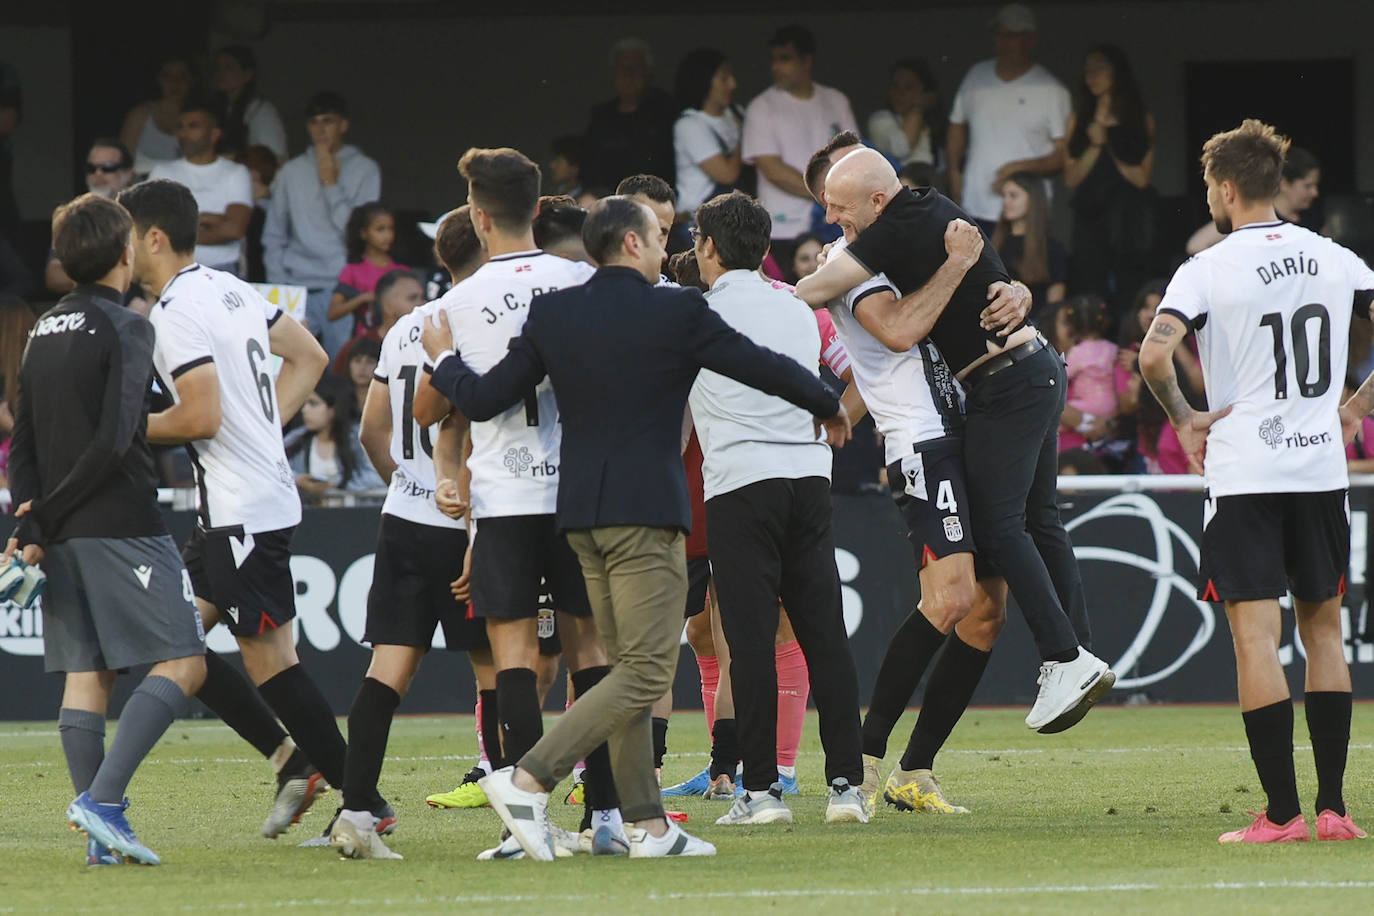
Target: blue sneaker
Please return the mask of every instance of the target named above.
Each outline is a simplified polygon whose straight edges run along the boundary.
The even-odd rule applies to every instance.
[[[591,854],[595,856],[617,856],[628,855],[629,849],[629,843],[623,828],[617,829],[603,825],[596,828],[593,834],[591,844]]]
[[[106,846],[93,839],[88,839],[87,858],[87,866],[124,865],[124,859]]]
[[[711,785],[710,767],[708,766],[690,779],[681,783],[662,789],[661,797],[679,797],[704,796]]]
[[[125,858],[142,864],[157,865],[161,863],[160,857],[138,840],[124,814],[129,804],[127,797],[121,804],[94,802],[87,792],[82,792],[67,808],[67,819],[73,826]]]

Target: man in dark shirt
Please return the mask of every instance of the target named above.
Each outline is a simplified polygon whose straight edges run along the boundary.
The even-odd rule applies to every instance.
[[[903,189],[889,162],[873,150],[852,151],[831,168],[825,184],[827,216],[853,240],[841,254],[799,285],[797,294],[816,308],[876,273],[884,273],[903,297],[888,306],[882,321],[910,346],[929,336],[967,392],[963,447],[973,532],[984,574],[1004,576],[1025,616],[1042,658],[1038,697],[1025,723],[1043,734],[1061,731],[1077,723],[1114,683],[1116,676],[1081,644],[1089,641],[1086,613],[1077,561],[1057,509],[1057,432],[1067,384],[1063,362],[1032,325],[1016,323],[1001,329],[984,316],[989,283],[1010,279],[999,257],[958,207],[933,189]]]
[[[652,56],[649,46],[639,39],[627,38],[616,43],[611,50],[610,61],[616,97],[592,107],[583,143],[581,183],[584,187],[615,187],[623,178],[642,173],[662,176],[672,185],[675,175],[673,129],[679,110],[671,95],[651,84]]]
[[[154,337],[150,322],[121,305],[132,275],[131,218],[117,203],[89,193],[58,209],[54,216],[54,248],[77,287],[37,321],[22,362],[11,465],[11,482],[20,520],[4,552],[5,563],[19,550],[27,563],[44,562],[49,578],[44,603],[45,670],[67,674],[58,728],[77,797],[67,809],[67,819],[89,836],[88,864],[112,864],[122,857],[146,864],[159,864],[159,857],[137,840],[123,813],[129,803],[123,796],[133,772],[204,681],[204,630],[192,598],[190,579],[157,509],[154,463],[145,437]],[[125,705],[109,755],[104,754],[105,717],[116,671],[147,663],[153,666]]]
[[[847,414],[818,378],[791,360],[753,344],[712,311],[696,288],[655,288],[664,251],[652,210],[624,196],[601,199],[589,212],[582,236],[589,255],[603,267],[583,285],[534,297],[520,335],[511,341],[509,354],[481,377],[454,354],[448,328],[427,326],[423,343],[435,366],[431,383],[473,421],[485,420],[521,402],[547,375],[554,387],[563,426],[556,522],[578,554],[597,626],[613,666],[517,763],[481,780],[488,799],[529,856],[546,861],[555,857],[544,817],[549,793],[585,753],[607,740],[624,819],[636,823],[630,837],[630,857],[715,854],[714,846],[690,837],[665,819],[653,767],[650,708],[669,689],[675,669],[687,587],[683,533],[691,524],[681,447],[681,423],[691,386],[703,366],[786,399],[821,419],[833,444],[840,445],[851,435]],[[615,354],[615,359],[594,359],[594,353]]]

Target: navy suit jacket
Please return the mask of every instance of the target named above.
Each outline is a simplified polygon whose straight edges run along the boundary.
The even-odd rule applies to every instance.
[[[787,357],[752,343],[710,309],[699,289],[654,287],[633,268],[603,267],[583,285],[534,297],[521,335],[511,340],[509,353],[485,375],[477,375],[456,355],[444,357],[433,370],[432,384],[472,421],[487,420],[521,401],[547,375],[554,388],[563,427],[556,522],[561,530],[627,525],[690,528],[691,521],[681,448],[682,421],[689,393],[700,368],[705,367],[790,402],[824,419],[838,412],[839,400],[815,375]]]

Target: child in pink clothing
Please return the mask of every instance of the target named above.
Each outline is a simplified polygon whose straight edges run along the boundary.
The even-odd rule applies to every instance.
[[[353,314],[354,322],[352,337],[357,338],[380,324],[380,314],[373,308],[376,286],[381,277],[393,270],[407,269],[391,257],[390,252],[395,240],[395,222],[393,214],[380,202],[371,202],[355,208],[350,215],[346,231],[347,263],[339,275],[327,315],[331,321]]]
[[[1103,439],[1107,421],[1116,414],[1118,405],[1116,374],[1118,346],[1102,338],[1108,319],[1105,302],[1094,296],[1076,296],[1065,302],[1056,314],[1055,331],[1058,346],[1065,350],[1068,379],[1066,406],[1060,426],[1060,451],[1084,447],[1089,441]]]

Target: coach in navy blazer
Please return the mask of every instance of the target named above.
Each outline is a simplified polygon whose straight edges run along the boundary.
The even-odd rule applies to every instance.
[[[482,784],[511,831],[535,858],[553,858],[542,811],[554,786],[592,749],[607,741],[624,819],[634,826],[627,841],[631,856],[712,855],[716,849],[665,820],[652,760],[650,708],[670,687],[676,663],[687,585],[683,532],[691,527],[681,449],[681,428],[688,395],[700,368],[705,367],[792,402],[820,418],[832,443],[840,444],[849,437],[849,423],[835,396],[810,372],[791,359],[751,343],[711,310],[698,290],[654,287],[664,252],[652,211],[626,197],[611,197],[592,206],[582,233],[589,254],[603,266],[585,285],[534,297],[522,333],[511,342],[509,353],[483,377],[473,373],[454,352],[446,327],[427,324],[423,342],[435,365],[431,383],[473,421],[488,419],[520,402],[547,375],[554,387],[563,426],[556,519],[581,563],[595,620],[613,667],[609,674],[575,703],[513,769],[494,772]]]

